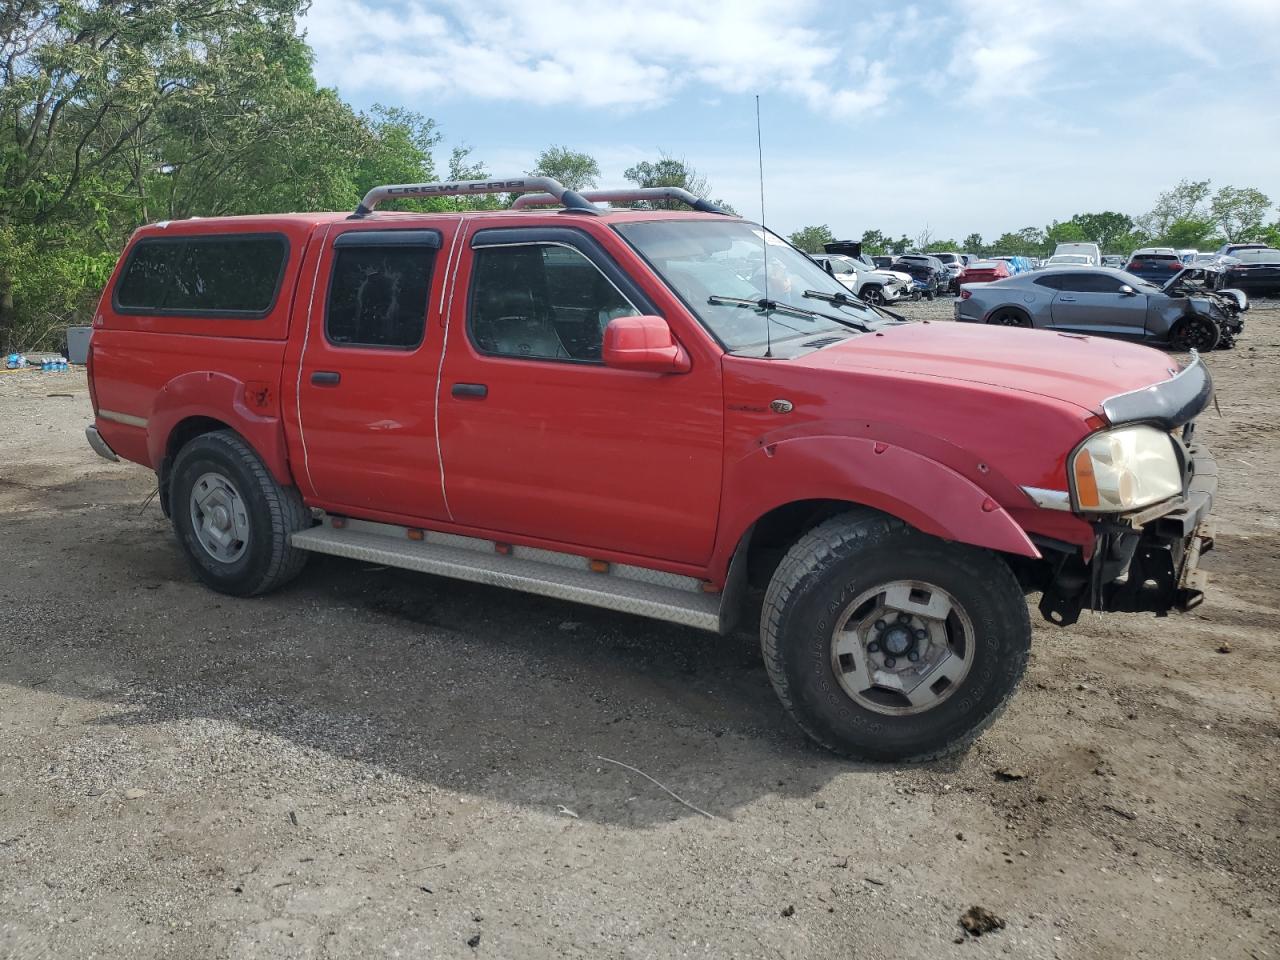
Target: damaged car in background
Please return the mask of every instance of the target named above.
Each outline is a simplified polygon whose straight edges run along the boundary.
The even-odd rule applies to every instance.
[[[964,284],[954,308],[956,321],[1019,327],[1051,329],[1153,343],[1179,349],[1209,350],[1230,347],[1243,329],[1243,314],[1248,308],[1248,298],[1239,290],[1212,290],[1204,286],[1211,271],[1195,268],[1182,270],[1160,287],[1122,271],[1099,267],[1075,268],[1050,267],[995,282]]]
[[[847,255],[823,253],[810,255],[812,259],[828,273],[858,296],[864,302],[876,305],[890,304],[916,298],[914,287],[910,277],[899,273],[868,267],[864,261]]]

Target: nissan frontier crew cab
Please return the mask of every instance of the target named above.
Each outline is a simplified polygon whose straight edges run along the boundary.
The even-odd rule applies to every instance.
[[[101,456],[131,460],[157,472],[161,503],[197,578],[236,597],[265,593],[297,577],[310,553],[323,553],[541,594],[726,633],[763,589],[760,635],[769,675],[781,701],[808,735],[834,752],[867,759],[901,761],[935,756],[965,747],[1000,713],[1025,671],[1031,638],[1027,594],[1054,624],[1071,625],[1082,610],[1164,613],[1198,603],[1216,466],[1193,432],[1213,386],[1198,356],[1183,366],[1149,347],[1055,333],[912,321],[863,303],[810,259],[764,229],[679,190],[573,192],[546,178],[375,187],[352,215],[320,213],[198,219],[145,225],[129,241],[92,321],[89,442]],[[483,193],[524,194],[513,209],[429,214],[375,210],[382,200]],[[684,201],[692,210],[605,208],[603,202]]]

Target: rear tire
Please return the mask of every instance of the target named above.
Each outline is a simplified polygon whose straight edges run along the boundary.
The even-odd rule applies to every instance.
[[[1202,353],[1210,352],[1217,347],[1221,339],[1221,329],[1216,321],[1201,314],[1193,314],[1179,322],[1172,335],[1171,342],[1175,349],[1182,350],[1194,349]]]
[[[218,592],[245,597],[270,592],[297,576],[306,562],[307,553],[290,546],[290,535],[311,525],[311,516],[296,489],[279,485],[255,452],[238,434],[228,430],[199,435],[179,451],[172,472],[170,499],[172,520],[176,535],[197,577]]]
[[[833,752],[856,759],[895,762],[923,761],[963,750],[1002,713],[1025,671],[1032,632],[1025,597],[1008,565],[989,551],[939,540],[878,512],[856,511],[827,520],[796,542],[781,563],[766,593],[761,626],[762,653],[773,685],[785,708],[809,737]]]
[[[1029,317],[1017,310],[1007,308],[996,311],[987,321],[988,324],[993,325],[1028,328],[1032,326]]]

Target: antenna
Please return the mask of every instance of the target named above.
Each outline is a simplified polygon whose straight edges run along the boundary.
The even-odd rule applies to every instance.
[[[754,96],[757,125],[758,164],[760,184],[761,227],[763,263],[764,271],[764,297],[761,302],[762,312],[766,325],[766,357],[771,357],[771,324],[769,312],[770,307],[768,285],[768,235],[765,217],[765,200],[761,126],[760,113],[760,98],[758,94]]]

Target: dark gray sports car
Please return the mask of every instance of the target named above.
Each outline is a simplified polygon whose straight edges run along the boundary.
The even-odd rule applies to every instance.
[[[1194,348],[1202,351],[1230,347],[1243,327],[1243,314],[1248,308],[1248,298],[1240,290],[1214,290],[1214,272],[1193,265],[1159,286],[1117,269],[1098,267],[1067,267],[1047,268],[992,282],[963,285],[954,309],[956,321],[1051,329],[1163,344],[1178,349]]]

